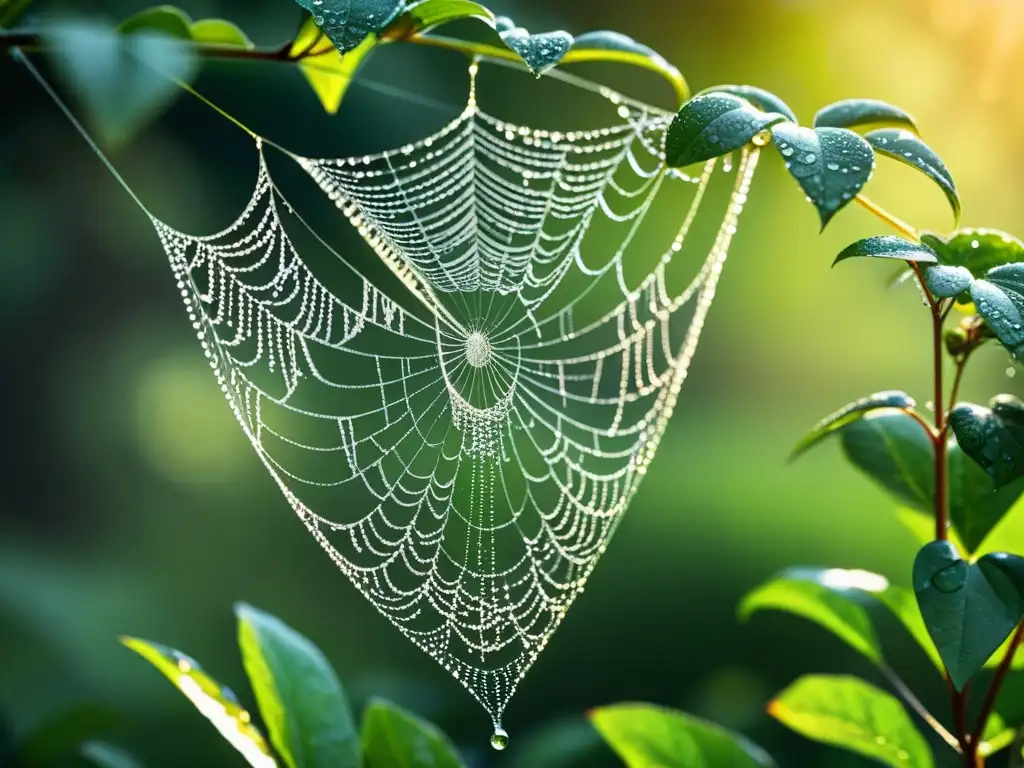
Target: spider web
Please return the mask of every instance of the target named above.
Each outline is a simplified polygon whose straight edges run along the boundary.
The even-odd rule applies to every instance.
[[[501,716],[513,693],[580,593],[656,452],[691,362],[757,161],[756,147],[743,150],[717,232],[693,280],[672,291],[666,272],[682,249],[717,167],[713,160],[696,179],[667,169],[661,149],[670,115],[603,90],[618,116],[609,128],[572,132],[536,130],[502,121],[482,111],[475,100],[476,65],[466,110],[436,134],[394,150],[361,157],[322,160],[291,155],[350,220],[387,269],[370,279],[319,240],[313,245],[333,255],[321,268],[301,257],[282,221],[295,216],[269,174],[261,146],[256,189],[238,220],[216,235],[195,238],[154,219],[191,320],[218,381],[247,438],[301,521],[362,594],[408,638],[440,663],[484,706],[502,737]],[[644,230],[654,203],[667,186],[686,190],[690,203],[669,212],[675,222],[653,270],[631,281],[626,254],[650,250]]]

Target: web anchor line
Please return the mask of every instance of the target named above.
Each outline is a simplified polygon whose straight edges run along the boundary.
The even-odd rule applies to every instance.
[[[654,458],[688,373],[758,161],[757,147],[741,150],[731,190],[693,280],[675,289],[668,271],[688,247],[698,212],[711,206],[707,188],[722,172],[712,160],[695,180],[668,169],[661,150],[670,115],[601,88],[617,119],[605,128],[574,131],[537,130],[499,119],[479,109],[473,61],[467,107],[439,131],[415,143],[360,157],[308,158],[284,150],[334,203],[399,283],[385,291],[310,229],[274,185],[260,146],[256,183],[250,200],[229,227],[206,237],[183,233],[150,214],[200,345],[242,430],[295,513],[342,572],[381,614],[460,682],[489,714],[501,745],[507,738],[500,721],[509,701],[583,589]],[[656,250],[654,201],[669,193],[683,195],[674,230]],[[330,257],[325,264],[302,256],[291,235],[302,233]],[[630,279],[627,260],[644,254],[659,257],[646,277]]]

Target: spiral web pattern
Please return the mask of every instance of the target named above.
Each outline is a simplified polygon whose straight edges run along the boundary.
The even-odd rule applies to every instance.
[[[379,257],[383,277],[366,278],[335,253],[323,269],[301,257],[283,222],[295,216],[272,181],[261,149],[257,185],[245,210],[229,228],[209,237],[190,236],[153,219],[204,351],[246,436],[300,519],[362,594],[410,640],[439,662],[485,707],[501,735],[500,719],[509,699],[580,593],[655,454],[691,362],[757,161],[756,147],[743,150],[716,235],[691,283],[672,291],[666,273],[683,246],[717,168],[713,160],[696,179],[666,169],[661,148],[670,116],[602,91],[619,115],[611,128],[574,132],[539,131],[501,121],[479,110],[473,89],[465,111],[435,135],[392,151],[346,159],[293,158],[340,208]],[[668,186],[689,195],[652,271],[631,285],[626,262],[632,246],[650,251],[643,233],[652,205]]]

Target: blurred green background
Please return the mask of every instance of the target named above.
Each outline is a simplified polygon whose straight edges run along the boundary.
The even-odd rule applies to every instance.
[[[845,466],[834,444],[787,468],[783,459],[803,431],[831,409],[870,391],[899,387],[928,400],[928,319],[911,287],[886,289],[890,267],[863,263],[829,271],[832,255],[854,238],[883,231],[864,211],[850,209],[819,236],[816,215],[774,156],[763,162],[693,368],[662,449],[606,557],[505,714],[512,746],[500,757],[486,748],[491,724],[472,698],[361,599],[296,520],[236,427],[193,337],[152,227],[25,73],[9,58],[0,62],[0,343],[5,466],[0,495],[0,713],[21,733],[65,706],[96,701],[124,715],[112,737],[153,766],[243,765],[239,757],[166,681],[115,642],[121,632],[156,640],[186,651],[250,702],[235,647],[231,602],[242,599],[278,615],[316,640],[334,663],[357,704],[371,694],[383,694],[441,724],[475,766],[537,766],[528,744],[589,707],[622,700],[646,700],[683,708],[743,731],[769,749],[783,766],[860,766],[864,761],[801,741],[763,714],[766,699],[800,673],[853,671],[875,679],[869,664],[822,631],[787,616],[761,616],[740,626],[733,610],[741,593],[789,563],[868,568],[906,584],[916,544],[894,516],[893,503]],[[1000,227],[1024,235],[1024,114],[1019,94],[1024,10],[1017,0],[631,0],[493,1],[490,6],[534,30],[613,28],[649,44],[681,68],[695,89],[726,82],[754,83],[780,94],[807,121],[827,101],[867,96],[889,100],[909,110],[959,181],[967,225]],[[335,118],[325,116],[297,70],[277,64],[207,64],[198,86],[259,131],[296,150],[341,155],[375,149],[430,132],[458,109],[464,88],[455,53],[379,50]],[[208,232],[231,221],[250,191],[255,165],[245,136],[192,100],[183,100],[112,159],[152,209],[184,231]],[[938,188],[906,168],[883,161],[867,193],[921,228],[947,229],[950,216]],[[240,24],[258,44],[275,45],[294,33],[301,16],[292,2],[183,0],[192,17],[224,16]],[[941,683],[923,656],[891,625],[882,622],[895,665],[944,713]],[[1022,388],[1008,378],[1008,356],[994,347],[978,355],[964,387],[965,400]],[[33,9],[125,17],[144,5],[130,0],[55,4],[40,0]],[[668,92],[647,73],[619,74],[616,84],[631,83],[672,107]],[[434,107],[383,92],[380,83],[428,95]],[[492,113],[527,97],[512,92],[492,96]],[[336,221],[329,236],[356,245]],[[599,765],[609,758],[599,750],[578,764]]]

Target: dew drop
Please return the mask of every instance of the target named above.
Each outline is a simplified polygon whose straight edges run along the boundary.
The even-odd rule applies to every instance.
[[[834,171],[838,171],[840,167],[838,164],[834,163],[828,163],[827,167],[828,167],[829,170]]]
[[[814,163],[818,157],[813,153],[809,153],[805,155],[804,160],[807,163]]]
[[[768,130],[763,130],[756,134],[752,138],[752,143],[756,146],[762,147],[767,145],[772,137]]]
[[[935,574],[931,580],[932,585],[939,591],[946,594],[950,594],[962,589],[966,581],[968,572],[968,564],[964,561],[958,561]]]
[[[490,739],[490,744],[492,748],[498,751],[502,751],[507,747],[509,740],[507,732],[500,726],[496,726],[495,730]]]
[[[795,150],[791,147],[788,146],[782,149],[782,154],[787,157],[791,157],[794,153]]]

